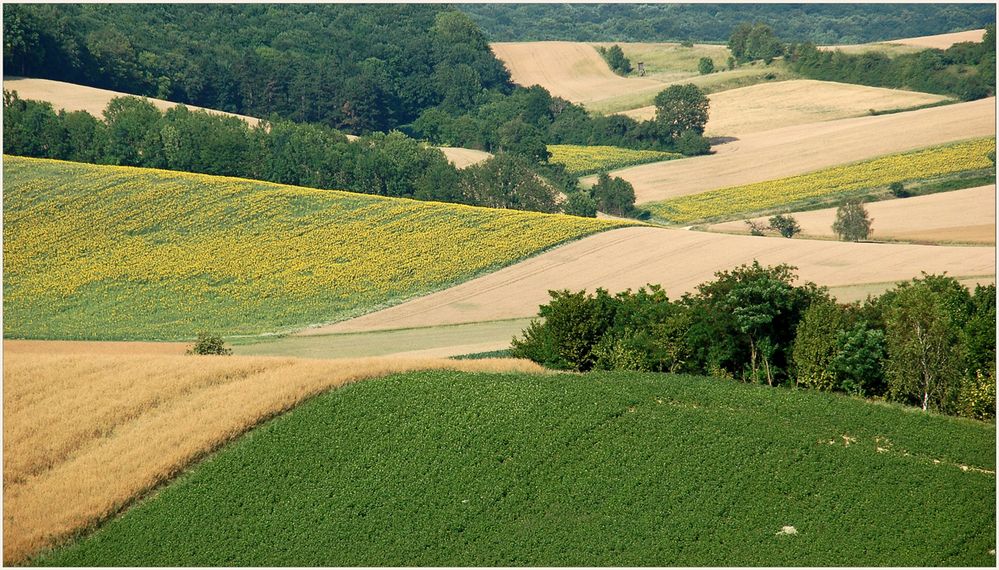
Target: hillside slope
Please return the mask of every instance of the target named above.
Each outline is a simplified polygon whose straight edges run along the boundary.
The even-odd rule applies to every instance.
[[[648,164],[615,171],[614,175],[625,179],[634,185],[637,203],[651,202],[716,189],[800,174],[832,166],[955,141],[996,135],[996,101],[995,97],[976,101],[893,114],[843,119],[814,124],[807,124],[747,134],[733,141],[713,146],[715,154],[676,161]]]
[[[44,565],[399,566],[870,566],[993,565],[995,543],[995,425],[926,414],[834,395],[754,386],[706,378],[631,373],[534,376],[422,372],[356,384],[317,398],[245,437],[152,498],[78,544],[38,560]]]
[[[839,242],[726,235],[648,227],[620,228],[580,240],[517,264],[436,293],[354,319],[319,328],[308,329],[300,333],[310,335],[464,323],[536,316],[538,306],[549,301],[548,289],[592,290],[599,286],[613,292],[653,283],[661,284],[672,299],[712,279],[714,273],[757,259],[764,264],[787,263],[798,267],[799,278],[831,287],[864,284],[881,284],[918,277],[922,271],[960,277],[995,277],[995,249],[991,247],[953,247]]]
[[[212,330],[228,335],[261,333],[342,319],[438,289],[510,263],[560,243],[620,224],[576,217],[472,207],[285,186],[257,181],[136,168],[103,166],[6,156],[4,160],[4,334],[8,337],[100,339],[190,339],[197,331]]]

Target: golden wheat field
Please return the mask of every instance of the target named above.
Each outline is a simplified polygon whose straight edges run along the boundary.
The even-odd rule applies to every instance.
[[[465,371],[540,372],[541,368],[532,362],[510,359],[467,361],[403,358],[324,360],[234,356],[230,357],[82,353],[71,347],[65,351],[58,342],[24,347],[17,341],[6,340],[4,350],[4,563],[15,563],[109,517],[230,440],[262,422],[319,393],[354,381],[421,369],[444,369]]]
[[[801,79],[761,84],[709,94],[710,105],[709,118],[705,131],[706,136],[737,136],[791,126],[868,115],[871,110],[880,111],[909,108],[946,101],[946,96],[833,82]],[[650,106],[623,113],[639,120],[654,119],[655,108]]]
[[[863,53],[873,51],[883,51],[890,54],[905,53],[911,53],[929,48],[936,49],[946,49],[957,43],[966,42],[982,42],[985,33],[984,29],[972,30],[942,34],[898,39],[864,44],[838,45],[821,46],[820,49],[833,50],[839,50],[845,53]]]
[[[996,222],[995,210],[996,202],[994,184],[980,187],[921,196],[868,203],[865,207],[873,221],[872,239],[925,242],[955,242],[960,243],[995,244]],[[818,210],[792,213],[802,229],[801,237],[834,238],[831,227],[835,218],[836,208],[827,208]],[[744,220],[710,225],[709,230],[730,233],[749,233]],[[755,218],[756,222],[767,225],[767,218]]]
[[[995,247],[952,247],[897,244],[877,244],[742,236],[648,227],[615,229],[562,246],[541,255],[437,293],[341,323],[307,331],[302,334],[322,334],[452,324],[527,317],[537,314],[538,306],[548,301],[548,290],[605,288],[613,292],[654,283],[661,284],[672,299],[713,278],[714,273],[757,259],[763,264],[788,263],[798,267],[799,278],[834,288],[861,285],[877,285],[883,291],[893,282],[919,276],[921,271],[946,274],[960,278],[977,277],[993,280],[995,275]],[[842,302],[857,298],[832,291]]]
[[[996,121],[996,98],[893,114],[852,118],[788,127],[740,136],[737,140],[712,146],[715,154],[675,161],[648,164],[615,171],[613,175],[627,179],[635,187],[636,203],[652,202],[714,189],[753,183],[806,173],[828,167],[961,140],[995,135]]]
[[[455,147],[438,147],[444,154],[447,159],[457,168],[461,169],[478,163],[487,160],[493,156],[491,153],[485,151]]]

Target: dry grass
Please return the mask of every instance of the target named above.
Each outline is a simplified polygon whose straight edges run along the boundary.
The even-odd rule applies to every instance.
[[[493,155],[485,151],[455,147],[437,147],[444,153],[447,158],[456,168],[461,169],[473,165],[491,158]]]
[[[526,42],[492,43],[491,47],[496,56],[507,66],[514,82],[524,86],[541,85],[552,94],[576,103],[588,103],[620,95],[629,95],[638,92],[648,92],[651,99],[665,85],[660,81],[648,78],[622,77],[614,74],[604,60],[592,45],[575,42],[554,41],[550,42]]]
[[[957,43],[964,42],[981,42],[984,36],[985,29],[974,30],[936,35],[907,38],[865,44],[847,45],[838,45],[822,46],[821,49],[834,50],[840,50],[846,53],[863,53],[873,51],[883,51],[891,55],[914,52],[929,48],[946,49]]]
[[[995,185],[980,187],[901,199],[896,199],[870,203],[865,206],[874,223],[872,239],[904,241],[958,243],[995,244],[996,221],[995,210]],[[818,210],[792,213],[802,229],[801,237],[835,237],[830,227],[835,219],[836,207]],[[711,225],[708,229],[728,233],[748,233],[747,226],[743,220]],[[754,220],[766,224],[766,217]]]
[[[542,371],[535,363],[508,359],[472,361],[402,358],[378,358],[343,360],[315,360],[239,356],[225,357],[136,354],[86,354],[35,343],[23,347],[19,341],[6,341],[4,369],[4,563],[15,563],[109,517],[232,438],[316,394],[358,380],[411,370],[441,368],[468,371]]]
[[[17,91],[20,99],[44,101],[50,102],[56,110],[63,109],[70,111],[85,111],[97,117],[102,117],[103,111],[112,98],[134,95],[119,92],[46,79],[24,78],[4,78],[3,90]],[[259,124],[259,119],[252,117],[186,105],[191,110],[204,110],[215,114],[238,117],[252,126]],[[163,112],[179,103],[154,98],[146,98]]]
[[[657,201],[722,188],[801,174],[829,167],[895,153],[984,136],[994,136],[996,123],[995,97],[976,101],[887,115],[859,117],[801,125],[747,134],[734,141],[713,146],[714,155],[656,163],[622,169],[613,173],[633,183],[637,203]]]
[[[863,284],[883,284],[915,277],[924,271],[962,277],[995,276],[995,247],[949,247],[920,245],[851,243],[742,236],[647,227],[636,227],[609,231],[562,246],[544,254],[443,291],[321,329],[325,333],[348,332],[463,323],[534,316],[539,305],[548,302],[548,290],[566,288],[571,290],[603,288],[613,292],[659,282],[673,299],[713,278],[714,273],[757,259],[764,264],[788,263],[798,267],[800,278],[833,287]]]
[[[706,132],[707,136],[737,136],[784,127],[868,115],[870,110],[880,111],[920,106],[947,100],[945,96],[816,80],[791,80],[775,83],[768,83],[724,91],[710,95],[710,109]],[[639,120],[654,118],[655,108],[650,106],[623,113]]]

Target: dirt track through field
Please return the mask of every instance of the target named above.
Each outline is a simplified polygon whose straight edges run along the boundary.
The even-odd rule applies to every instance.
[[[980,187],[901,199],[896,199],[870,203],[864,205],[873,221],[872,239],[927,242],[953,242],[987,244],[995,245],[996,216],[995,184]],[[831,227],[835,219],[836,207],[818,210],[792,213],[802,229],[801,237],[834,237]],[[713,231],[748,234],[747,226],[743,220],[712,225],[708,229]],[[767,225],[767,218],[757,218],[755,221]]]
[[[507,67],[514,82],[523,86],[541,85],[552,94],[576,103],[586,103],[625,94],[647,91],[654,93],[665,86],[661,81],[637,77],[627,78],[614,74],[601,56],[592,45],[583,43],[559,41],[545,42],[509,42],[489,44],[494,53]]]
[[[764,264],[788,263],[798,267],[799,278],[829,286],[837,286],[880,283],[911,279],[924,271],[960,277],[995,276],[995,249],[991,247],[944,247],[897,244],[864,244],[740,236],[647,227],[636,227],[608,231],[562,246],[544,254],[449,289],[355,319],[307,331],[300,334],[324,334],[452,324],[535,316],[538,306],[548,301],[548,289],[593,290],[598,287],[618,291],[651,283],[662,284],[672,299],[712,279],[714,273],[757,259]]]
[[[200,458],[268,418],[289,409],[309,397],[350,382],[405,371],[442,368],[467,371],[508,371],[541,372],[539,366],[526,361],[506,359],[472,361],[402,358],[323,360],[232,356],[228,357],[137,354],[81,353],[76,346],[66,349],[61,343],[20,345],[19,341],[6,341],[4,359],[4,563],[15,563],[109,517],[146,492],[171,479]]]
[[[724,91],[710,95],[709,120],[704,133],[708,136],[737,136],[791,126],[868,115],[870,110],[882,111],[914,107],[947,100],[944,96],[907,91],[814,80],[791,80],[774,83],[768,83]],[[650,106],[623,113],[639,120],[654,119],[655,108]]]
[[[843,119],[795,126],[748,134],[735,141],[714,145],[714,155],[630,167],[612,173],[631,182],[635,189],[637,203],[656,201],[710,190],[806,173],[828,167],[971,138],[995,135],[995,97],[981,100],[901,113]]]

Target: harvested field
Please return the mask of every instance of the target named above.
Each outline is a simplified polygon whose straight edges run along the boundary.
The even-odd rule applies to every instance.
[[[996,222],[995,208],[996,204],[995,185],[907,198],[868,203],[865,207],[873,221],[873,233],[870,239],[927,242],[952,242],[986,244],[995,244]],[[836,208],[792,213],[802,229],[801,237],[835,237],[830,227],[835,219]],[[708,226],[708,230],[730,233],[748,233],[746,222],[740,220]],[[754,220],[766,224],[766,217]]]
[[[619,95],[647,91],[653,96],[664,87],[661,81],[639,77],[627,78],[614,74],[601,56],[592,45],[574,42],[553,41],[549,42],[526,42],[492,43],[491,47],[496,56],[507,66],[515,83],[525,86],[540,85],[550,91],[553,96],[558,96],[576,103],[586,103]]]
[[[709,121],[704,132],[708,136],[737,136],[784,127],[868,115],[870,110],[881,111],[921,106],[948,100],[945,96],[824,81],[802,79],[762,84],[724,91],[710,95]],[[650,106],[623,113],[639,120],[652,119],[656,108]]]
[[[995,135],[995,97],[976,101],[887,115],[861,117],[801,125],[748,134],[737,140],[713,146],[716,154],[677,161],[648,164],[615,171],[613,175],[623,177],[634,185],[638,204],[702,192],[713,189],[734,186],[800,174],[832,166],[960,140]]]
[[[109,101],[113,98],[136,95],[58,81],[32,78],[5,77],[3,81],[3,90],[17,91],[20,99],[44,101],[51,103],[56,110],[63,109],[70,111],[85,111],[96,117],[100,118]],[[203,110],[215,114],[238,117],[252,126],[258,125],[260,119],[252,117],[208,109],[185,104],[191,110]],[[147,97],[161,112],[178,105],[178,103]]]
[[[580,240],[515,265],[437,293],[335,325],[305,331],[301,334],[322,334],[463,323],[534,316],[539,305],[548,301],[548,289],[592,290],[599,286],[613,292],[657,282],[674,298],[713,278],[714,273],[757,259],[764,264],[788,263],[797,266],[799,278],[831,287],[908,280],[923,271],[935,273],[945,272],[954,277],[995,276],[995,249],[991,247],[951,247],[796,240],[727,235],[657,228],[639,227],[614,230]]]
[[[917,37],[892,40],[882,43],[903,45],[923,48],[946,49],[957,43],[966,42],[982,42],[985,33],[985,29],[979,29],[967,31]]]
[[[478,163],[486,160],[494,156],[490,153],[485,151],[455,147],[438,147],[456,168],[461,169]]]
[[[141,495],[162,484],[211,451],[268,418],[289,409],[311,396],[350,382],[405,371],[432,369],[539,372],[541,367],[527,361],[508,359],[474,361],[392,358],[327,361],[235,356],[230,357],[112,354],[59,354],[59,349],[37,352],[18,350],[18,341],[5,341],[4,370],[4,563],[21,563],[25,558],[117,513]]]

